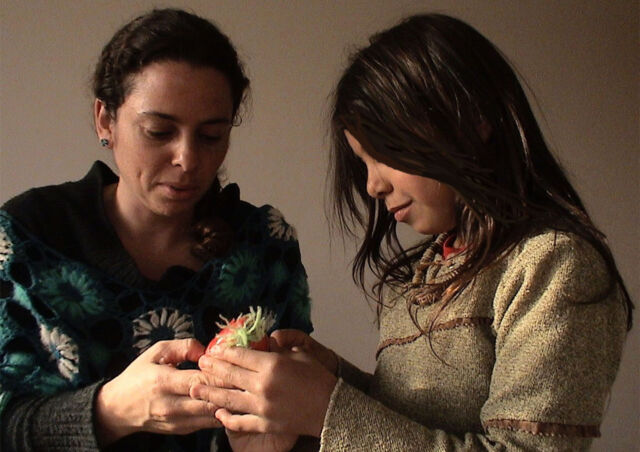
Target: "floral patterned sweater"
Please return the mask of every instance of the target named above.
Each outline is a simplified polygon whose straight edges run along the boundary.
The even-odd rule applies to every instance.
[[[275,328],[295,328],[311,332],[309,291],[295,231],[275,208],[266,205],[259,208],[238,199],[223,218],[235,229],[233,248],[223,257],[209,260],[198,272],[178,266],[169,268],[160,281],[151,281],[142,276],[120,242],[105,213],[102,198],[103,187],[118,180],[105,164],[97,161],[81,181],[33,189],[7,202],[0,211],[0,404],[2,444],[7,450],[98,450],[93,427],[92,404],[96,391],[104,381],[117,375],[137,356],[157,340],[194,337],[206,344],[216,332],[218,316],[232,317],[258,304],[273,312],[276,318]],[[202,431],[187,436],[133,435],[113,445],[114,450],[176,450],[209,450],[213,431]],[[231,185],[224,189],[237,192],[237,186]]]

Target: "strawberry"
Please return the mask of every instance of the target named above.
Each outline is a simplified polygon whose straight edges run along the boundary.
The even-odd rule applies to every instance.
[[[272,314],[267,311],[264,315],[261,307],[254,308],[250,306],[250,312],[229,320],[222,316],[221,317],[224,323],[216,323],[220,329],[216,336],[211,340],[206,349],[205,353],[209,352],[214,346],[236,346],[254,349],[255,350],[267,351],[269,349],[267,331],[273,326],[275,320]]]

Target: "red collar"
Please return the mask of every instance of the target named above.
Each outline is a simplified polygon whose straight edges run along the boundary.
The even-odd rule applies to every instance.
[[[451,256],[457,254],[463,250],[464,250],[464,247],[456,248],[453,245],[456,238],[456,234],[452,234],[446,239],[442,246],[442,255],[445,260]]]

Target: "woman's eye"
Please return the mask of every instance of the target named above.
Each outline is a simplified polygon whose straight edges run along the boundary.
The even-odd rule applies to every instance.
[[[147,130],[147,135],[152,138],[155,139],[163,139],[168,137],[171,135],[171,131],[154,130]]]
[[[201,137],[205,142],[216,143],[220,141],[222,137],[221,136],[213,135],[208,135],[205,134],[201,135]]]

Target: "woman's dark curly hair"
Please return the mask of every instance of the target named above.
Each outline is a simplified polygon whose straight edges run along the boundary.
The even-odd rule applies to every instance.
[[[233,105],[232,123],[237,126],[240,122],[239,111],[248,93],[249,83],[235,49],[228,37],[209,21],[198,16],[179,9],[156,9],[134,19],[119,29],[103,49],[93,75],[92,87],[95,97],[104,103],[106,110],[116,119],[119,106],[123,104],[132,86],[133,78],[151,63],[161,61],[179,61],[202,67],[213,68],[224,74],[230,86]],[[225,253],[231,243],[233,233],[227,223],[218,217],[218,213],[229,208],[234,201],[233,193],[222,194],[220,181],[217,177],[209,190],[196,206],[194,222],[194,233],[197,243],[192,250],[194,254],[204,259]]]

